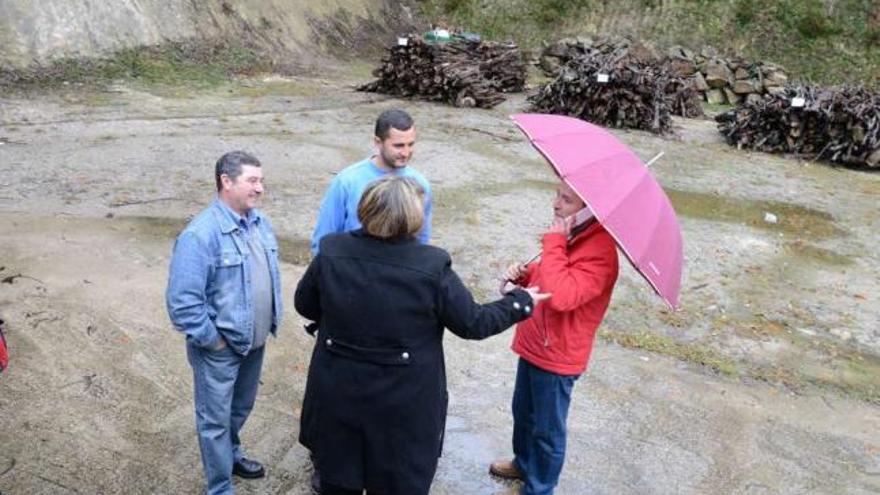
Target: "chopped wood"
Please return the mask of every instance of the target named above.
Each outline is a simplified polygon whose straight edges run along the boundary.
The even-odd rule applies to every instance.
[[[378,79],[356,88],[360,91],[374,92],[406,97],[414,97],[466,107],[491,108],[505,100],[504,93],[521,92],[525,87],[526,65],[516,43],[486,42],[458,39],[447,42],[428,42],[417,36],[407,36],[405,44],[398,44],[388,49],[388,54],[373,74]]]
[[[604,126],[612,127],[641,129],[660,134],[670,133],[671,129],[670,112],[691,117],[703,115],[696,79],[692,77],[686,78],[672,75],[670,70],[656,63],[644,62],[623,54],[605,55],[590,53],[570,60],[557,71],[555,79],[529,98],[535,111],[574,116]]]
[[[880,95],[858,86],[822,87],[807,85],[790,85],[775,93],[764,95],[760,100],[750,99],[737,108],[716,116],[718,128],[728,143],[738,147],[770,152],[793,153],[806,158],[859,167],[880,168]]]

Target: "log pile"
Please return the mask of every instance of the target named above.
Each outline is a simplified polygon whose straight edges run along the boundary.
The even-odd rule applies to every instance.
[[[584,55],[570,61],[558,69],[555,79],[541,88],[529,98],[533,111],[573,116],[607,127],[643,129],[660,134],[670,133],[671,129],[670,104],[666,90],[675,85],[670,83],[670,78],[658,65],[642,63],[634,59],[619,59],[605,55]]]
[[[526,66],[518,46],[513,43],[487,42],[459,39],[447,42],[428,42],[417,36],[410,36],[391,48],[379,67],[372,71],[377,80],[358,87],[359,91],[375,92],[405,97],[418,97],[426,100],[443,102],[457,106],[491,108],[505,100],[504,93],[520,92],[525,88]]]
[[[609,38],[595,41],[589,38],[565,39],[546,46],[539,63],[542,69],[555,75],[564,67],[568,67],[571,60],[599,58],[599,65],[603,64],[602,60],[613,60],[619,65],[636,65],[643,70],[649,66],[652,73],[661,75],[666,82],[662,92],[670,112],[675,115],[693,118],[703,116],[702,99],[697,80],[692,73],[682,75],[680,64],[668,63],[660,58],[654,48],[648,45],[632,42],[625,38]],[[559,61],[565,61],[564,65],[558,65]]]
[[[624,37],[614,37],[594,39],[587,37],[578,37],[576,38],[565,38],[545,45],[539,58],[538,65],[547,76],[554,76],[556,71],[573,59],[585,56],[610,56],[616,58],[632,58],[642,62],[652,62],[660,59],[659,53],[652,46],[636,42]]]
[[[688,118],[696,118],[705,116],[702,106],[702,96],[693,78],[677,76],[667,68],[664,67],[660,69],[662,73],[666,75],[666,83],[664,89],[664,97],[669,108],[672,114]]]
[[[746,102],[734,109],[717,116],[718,128],[729,144],[742,148],[771,152],[794,153],[809,159],[822,160],[854,166],[880,168],[880,94],[874,94],[861,87],[846,86],[830,88],[811,86],[788,86],[773,94],[766,95],[759,101]]]
[[[722,58],[712,47],[706,47],[696,53],[680,46],[673,46],[663,55],[652,46],[622,38],[595,39],[584,37],[563,39],[546,45],[539,59],[539,65],[546,74],[551,76],[571,59],[586,55],[608,55],[633,57],[642,62],[653,62],[661,64],[678,76],[689,79],[699,92],[703,100],[713,104],[738,104],[748,100],[755,102],[764,94],[780,92],[788,82],[788,76],[783,68],[771,63],[745,60],[741,57]]]

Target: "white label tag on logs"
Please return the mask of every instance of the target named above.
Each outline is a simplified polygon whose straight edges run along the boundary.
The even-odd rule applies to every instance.
[[[805,105],[805,99],[802,97],[793,97],[791,101],[791,106],[794,107],[804,107]]]
[[[397,42],[398,46],[408,46],[408,38],[402,37],[398,37]]]
[[[597,74],[597,82],[601,83],[605,83],[609,82],[609,75],[607,74],[606,74],[601,73]]]

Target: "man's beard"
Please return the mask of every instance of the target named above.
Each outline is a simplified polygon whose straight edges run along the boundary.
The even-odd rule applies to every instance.
[[[384,163],[387,167],[395,169],[399,168],[403,168],[407,166],[408,161],[402,163],[402,164],[398,165],[396,159],[392,156],[388,156],[384,153],[381,153],[380,155]]]

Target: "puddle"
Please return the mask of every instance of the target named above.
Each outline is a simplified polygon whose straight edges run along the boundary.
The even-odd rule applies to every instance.
[[[789,203],[770,201],[756,201],[736,199],[712,194],[670,189],[664,189],[678,214],[694,218],[732,223],[739,223],[760,229],[786,233],[808,238],[821,239],[846,235],[846,231],[838,227],[833,216],[829,213]],[[771,213],[777,217],[778,223],[764,222],[765,213]]]
[[[470,203],[486,197],[498,196],[520,189],[533,189],[549,191],[554,191],[557,184],[556,182],[531,179],[523,179],[511,182],[485,183],[481,184],[452,187],[437,188],[434,192],[435,203],[442,206],[462,207]]]
[[[313,97],[319,96],[322,91],[321,87],[313,83],[306,83],[298,81],[273,81],[271,82],[261,83],[254,85],[238,85],[228,90],[231,95],[257,98],[267,96]]]
[[[179,219],[163,217],[135,216],[113,218],[109,221],[119,224],[124,229],[142,235],[175,239],[188,223],[188,219]],[[309,239],[303,238],[277,236],[281,261],[296,265],[307,265],[311,258]]]
[[[817,385],[831,388],[850,396],[876,404],[880,404],[880,386],[876,378],[880,372],[880,359],[869,355],[844,354],[835,356],[830,363],[817,364],[810,362],[802,362],[798,371],[807,380]]]
[[[493,493],[493,487],[497,487],[495,479],[486,475],[485,471],[488,465],[497,454],[487,436],[483,433],[471,431],[464,418],[451,415],[447,417],[447,424],[444,441],[444,450],[437,473],[437,481],[442,485],[459,487],[458,493]]]
[[[306,238],[277,237],[279,248],[279,254],[282,262],[303,266],[308,264],[311,259],[310,244],[310,240]]]
[[[435,211],[443,213],[435,216],[435,222],[455,225],[461,222],[475,226],[478,222],[478,201],[491,197],[498,196],[522,189],[551,191],[555,190],[556,182],[531,179],[522,179],[517,181],[437,188],[434,191],[434,201]],[[548,196],[548,204],[551,197]]]
[[[870,195],[875,195],[880,196],[880,181],[869,182],[867,181],[860,184],[860,188],[863,193]]]
[[[836,267],[853,265],[854,261],[852,257],[847,256],[834,251],[796,241],[785,243],[784,247],[787,253],[802,260],[826,265],[837,266]]]
[[[465,149],[470,152],[488,159],[492,161],[516,165],[528,168],[542,167],[552,174],[552,169],[540,155],[538,152],[533,150],[529,155],[523,155],[506,152],[499,148],[500,144],[496,142],[499,139],[487,136],[487,138],[469,142],[465,145]]]
[[[166,238],[171,239],[175,239],[188,223],[188,219],[161,217],[139,216],[127,216],[123,217],[115,217],[108,221],[131,232],[143,235]]]

